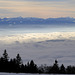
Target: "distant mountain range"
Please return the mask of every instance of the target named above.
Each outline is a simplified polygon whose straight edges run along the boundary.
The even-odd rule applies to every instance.
[[[56,18],[49,18],[45,19],[41,18],[27,17],[28,18],[19,17],[15,17],[17,18],[0,18],[0,25],[21,25],[34,24],[75,24],[75,18],[66,17]]]

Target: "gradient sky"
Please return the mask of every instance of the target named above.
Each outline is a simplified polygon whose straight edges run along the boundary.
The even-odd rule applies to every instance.
[[[75,0],[0,0],[0,16],[1,18],[6,17],[20,17],[18,16],[27,17],[34,17],[45,18],[54,17],[52,18],[59,17],[74,17],[75,19]]]

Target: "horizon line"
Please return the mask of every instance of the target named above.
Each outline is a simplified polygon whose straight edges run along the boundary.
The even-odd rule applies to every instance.
[[[27,17],[19,16],[17,17],[5,17],[1,18],[0,16],[1,19],[6,18],[37,18],[44,19],[55,18],[53,17],[46,18],[36,17]],[[70,17],[68,16],[66,17],[54,17],[57,18],[74,18],[75,19],[74,17]]]

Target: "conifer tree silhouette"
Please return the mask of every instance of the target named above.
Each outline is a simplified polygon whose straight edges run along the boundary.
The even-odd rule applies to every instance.
[[[3,55],[3,59],[5,62],[8,61],[8,57],[9,59],[8,54],[5,48]]]
[[[59,69],[58,62],[56,59],[55,62],[52,67],[51,69],[51,73],[58,74],[59,73]]]
[[[16,62],[19,66],[20,65],[22,64],[22,60],[20,54],[17,54],[16,58]]]
[[[65,74],[66,72],[66,70],[63,64],[60,66],[60,72],[61,74]]]

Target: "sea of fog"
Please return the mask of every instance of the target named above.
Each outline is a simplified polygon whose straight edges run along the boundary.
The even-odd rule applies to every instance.
[[[20,54],[22,58],[24,63],[26,63],[31,60],[34,60],[36,64],[40,65],[42,64],[53,65],[55,59],[57,59],[59,63],[59,64],[70,65],[75,65],[75,26],[73,25],[24,25],[26,26],[22,25],[14,25],[16,26],[10,25],[12,26],[1,26],[0,29],[0,56],[2,56],[4,50],[6,49],[10,58],[15,58],[18,53]]]
[[[11,25],[8,25],[4,26],[6,25],[2,26],[1,24],[0,29],[0,35],[6,35],[17,34],[30,33],[43,33],[56,32],[75,32],[75,25],[70,25],[64,24],[66,25],[13,25],[9,26]]]

